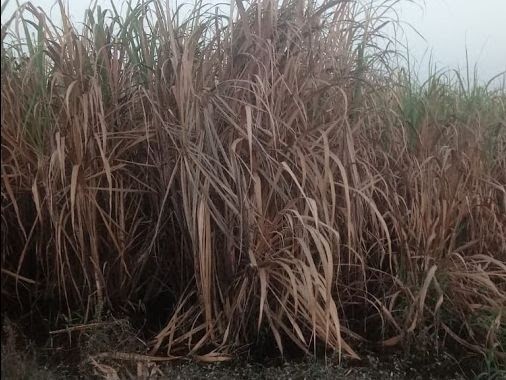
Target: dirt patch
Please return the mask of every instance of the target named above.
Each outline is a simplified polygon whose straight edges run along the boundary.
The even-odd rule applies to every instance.
[[[443,379],[452,380],[475,379],[497,379],[506,378],[506,372],[486,365],[483,360],[475,356],[471,358],[460,355],[458,360],[446,353],[436,354],[430,350],[416,352],[395,350],[380,352],[361,347],[361,361],[344,359],[338,364],[338,358],[332,355],[283,360],[278,356],[263,356],[254,352],[223,363],[205,364],[190,360],[166,362],[156,362],[145,360],[147,347],[126,320],[113,320],[83,327],[79,325],[51,334],[51,339],[41,345],[32,341],[23,334],[23,329],[5,319],[2,328],[2,379],[67,379],[88,378],[114,380],[119,379],[179,379],[183,380],[202,379],[265,379],[288,380],[317,379]]]

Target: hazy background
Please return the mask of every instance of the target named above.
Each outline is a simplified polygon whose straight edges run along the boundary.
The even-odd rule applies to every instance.
[[[421,71],[426,70],[428,58],[431,53],[435,62],[441,67],[446,66],[451,68],[466,67],[466,46],[471,65],[477,64],[481,80],[486,80],[495,75],[506,70],[506,0],[427,0],[423,2],[417,1],[417,5],[404,1],[399,8],[400,18],[413,26],[423,35],[424,40],[414,32],[406,28],[406,36],[411,52],[421,63]],[[421,60],[425,54],[425,61]]]
[[[425,39],[405,26],[405,35],[411,56],[418,62],[420,75],[427,73],[428,59],[431,54],[438,67],[465,68],[466,64],[466,46],[469,54],[469,60],[472,66],[476,63],[479,69],[480,79],[485,81],[494,75],[506,70],[506,0],[416,0],[412,1],[404,0],[397,7],[400,19],[415,28]],[[69,0],[71,15],[74,21],[82,21],[89,2],[85,0]],[[32,0],[33,5],[41,6],[47,13],[55,3],[54,0]],[[2,17],[2,24],[6,17],[11,15],[15,8],[15,0],[10,1]],[[98,0],[98,4],[105,5],[110,4],[109,0]],[[58,14],[58,7],[53,7],[54,15]],[[122,0],[115,0],[115,4],[121,4]]]

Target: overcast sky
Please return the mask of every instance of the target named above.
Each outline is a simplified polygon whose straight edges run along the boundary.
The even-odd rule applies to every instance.
[[[481,78],[485,80],[501,72],[506,70],[506,0],[426,0],[422,6],[405,3],[399,7],[401,19],[413,25],[423,36],[425,41],[414,33],[407,31],[407,40],[413,54],[420,60],[426,50],[432,51],[433,58],[442,66],[454,68],[458,66],[465,67],[466,61],[466,46],[471,64],[477,63]]]
[[[454,68],[458,67],[465,68],[465,50],[467,45],[471,65],[477,62],[481,79],[485,80],[502,71],[506,71],[506,0],[415,0],[419,5],[414,5],[408,1],[404,0],[397,7],[401,19],[415,28],[425,39],[408,30],[406,34],[411,53],[419,62],[426,52],[431,53],[438,66]],[[82,21],[87,4],[87,0],[69,0],[71,14],[74,21]],[[55,0],[32,0],[33,4],[49,11]],[[2,23],[7,15],[10,15],[15,8],[16,0],[11,0],[2,17]],[[422,61],[420,69],[423,73],[427,65],[427,61]],[[98,0],[98,4],[110,4],[109,0]],[[115,0],[115,4],[122,4],[123,0]],[[59,11],[55,7],[55,15]]]

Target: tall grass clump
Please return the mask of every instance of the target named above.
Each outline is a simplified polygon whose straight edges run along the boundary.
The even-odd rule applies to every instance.
[[[11,310],[40,312],[56,326],[64,315],[80,315],[83,321],[101,320],[106,312],[133,314],[140,307],[160,320],[150,345],[152,353],[170,356],[195,355],[206,360],[222,360],[266,333],[282,354],[290,346],[308,353],[322,347],[356,358],[358,342],[371,341],[390,347],[426,337],[430,343],[454,344],[478,354],[504,357],[506,314],[506,96],[504,88],[494,91],[450,73],[433,73],[425,84],[393,66],[386,51],[379,48],[387,37],[382,27],[397,21],[389,16],[396,2],[239,0],[219,7],[204,3],[176,8],[156,0],[124,3],[123,8],[90,8],[82,25],[71,22],[63,3],[59,1],[61,23],[53,22],[44,11],[26,2],[2,27],[1,121],[2,135],[2,297]]]

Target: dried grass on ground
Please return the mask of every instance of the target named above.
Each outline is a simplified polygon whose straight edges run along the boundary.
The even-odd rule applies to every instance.
[[[431,344],[454,345],[495,360],[504,359],[506,287],[506,96],[503,88],[493,91],[458,73],[435,73],[423,84],[395,65],[398,53],[388,56],[383,28],[397,20],[388,18],[395,1],[365,6],[355,1],[253,1],[232,3],[234,21],[209,5],[198,3],[193,10],[167,9],[161,0],[126,4],[124,9],[90,10],[83,26],[71,22],[61,4],[62,28],[52,23],[44,11],[27,4],[2,27],[1,127],[2,131],[2,300],[13,313],[37,312],[50,318],[51,326],[62,325],[61,316],[80,315],[80,324],[100,320],[106,311],[130,315],[144,310],[153,330],[149,354],[172,357],[190,354],[204,361],[224,361],[266,333],[282,353],[294,346],[309,354],[321,345],[340,354],[358,358],[357,345],[366,340],[390,347],[420,339]]]

